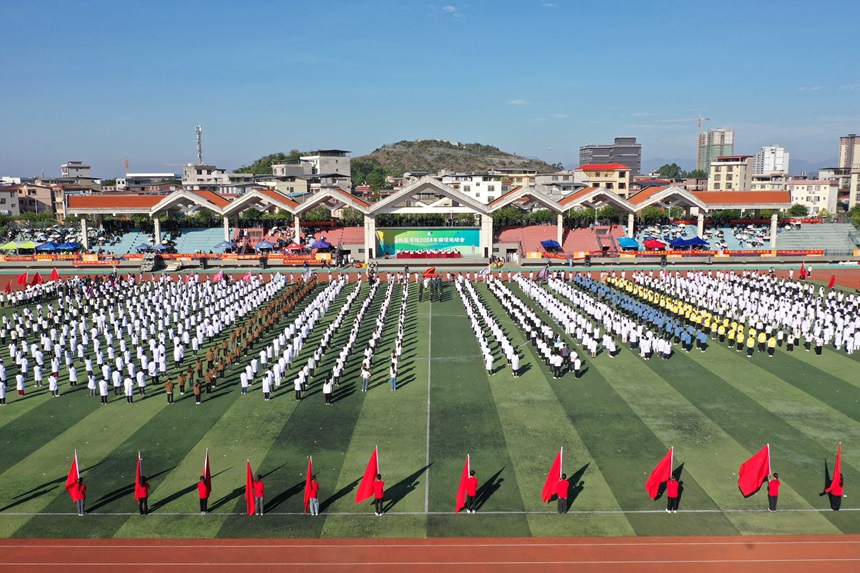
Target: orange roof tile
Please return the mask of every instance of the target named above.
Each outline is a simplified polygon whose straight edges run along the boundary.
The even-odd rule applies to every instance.
[[[778,203],[787,205],[791,205],[791,197],[789,191],[702,191],[691,193],[696,197],[708,205],[735,204],[747,204],[751,205],[760,204],[773,204]]]
[[[211,191],[207,190],[198,190],[193,192],[202,198],[212,203],[218,207],[223,209],[223,207],[227,206],[230,202],[229,200]]]
[[[507,197],[513,193],[519,192],[522,187],[517,187],[502,195],[498,198],[494,200],[489,203],[489,206],[492,206],[498,204],[503,201]]]
[[[124,208],[137,209],[149,209],[164,199],[166,195],[128,195],[113,194],[109,195],[90,195],[72,196],[68,197],[68,207],[71,209],[115,209],[121,213]]]
[[[339,188],[332,189],[336,192],[346,196],[353,200],[355,202],[364,207],[369,207],[370,203],[366,202],[351,194]]]
[[[654,187],[650,187],[628,198],[629,202],[637,206],[651,197],[667,188],[667,186],[656,186]]]
[[[598,187],[586,187],[567,196],[558,201],[560,205],[565,205],[575,201],[580,198],[585,196],[594,191],[598,189]]]
[[[272,189],[267,188],[265,189],[259,189],[260,192],[268,197],[281,203],[286,204],[292,207],[298,206],[298,203],[292,199]]]
[[[577,167],[575,170],[590,171],[596,171],[619,170],[629,170],[630,168],[624,164],[618,163],[612,163],[610,164],[589,164]]]

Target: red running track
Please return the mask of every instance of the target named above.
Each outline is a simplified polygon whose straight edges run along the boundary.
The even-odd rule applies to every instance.
[[[264,572],[285,570],[413,573],[435,571],[466,571],[470,573],[557,572],[567,571],[612,573],[617,572],[658,573],[689,571],[700,573],[788,573],[818,571],[836,573],[860,571],[860,535],[837,536],[633,538],[416,539],[246,540],[233,539],[179,540],[0,540],[0,570],[5,573],[66,572],[200,572],[212,573],[246,571]]]

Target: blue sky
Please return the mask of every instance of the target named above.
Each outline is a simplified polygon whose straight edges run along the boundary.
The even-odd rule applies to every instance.
[[[59,165],[70,159],[90,162],[97,177],[122,175],[125,156],[132,172],[181,170],[168,165],[196,161],[194,125],[204,125],[204,160],[232,170],[271,152],[331,148],[351,150],[354,157],[396,140],[437,138],[495,145],[503,150],[576,166],[580,145],[611,142],[616,135],[635,135],[643,145],[643,158],[694,158],[696,122],[657,122],[661,119],[711,117],[706,126],[736,129],[736,153],[755,153],[762,145],[783,144],[795,159],[817,162],[837,157],[839,136],[860,131],[860,54],[855,27],[860,18],[860,3],[845,0],[710,2],[676,0],[630,1],[517,0],[449,2],[399,1],[244,1],[52,2],[36,1],[4,4],[0,59],[4,85],[0,95],[0,176],[59,175]]]

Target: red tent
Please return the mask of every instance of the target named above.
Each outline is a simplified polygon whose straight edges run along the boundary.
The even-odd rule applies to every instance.
[[[664,243],[656,239],[649,239],[643,243],[646,249],[651,250],[665,250],[666,246]]]
[[[285,247],[284,246],[284,250],[293,251],[303,250],[304,248],[303,246],[297,243],[294,242],[289,245]]]

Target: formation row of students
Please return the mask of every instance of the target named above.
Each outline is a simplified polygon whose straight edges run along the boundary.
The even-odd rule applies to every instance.
[[[514,371],[514,377],[518,376],[519,366],[519,360],[517,356],[517,368],[513,369],[512,354],[516,354],[513,346],[495,319],[477,295],[471,282],[463,279],[462,275],[458,275],[455,285],[470,321],[472,329],[478,342],[484,364],[489,375],[494,375],[494,358],[484,329],[489,331],[497,342],[503,356],[508,359],[508,363]]]

